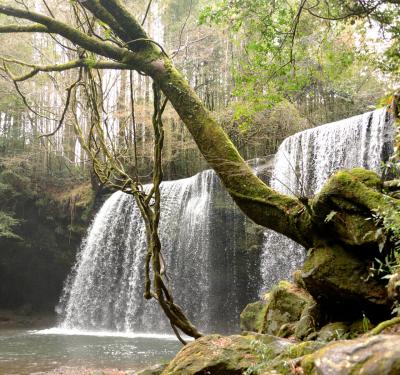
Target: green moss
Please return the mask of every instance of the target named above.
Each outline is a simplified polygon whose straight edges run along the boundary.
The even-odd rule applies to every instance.
[[[282,326],[289,323],[295,323],[300,319],[302,312],[307,305],[312,302],[312,297],[305,291],[286,281],[282,281],[272,289],[271,294],[270,301],[266,312],[262,329],[262,333],[278,334]]]
[[[14,232],[14,228],[19,225],[20,221],[12,216],[12,215],[6,213],[2,211],[0,211],[0,238],[5,238],[17,240],[21,240],[23,239]]]
[[[397,200],[382,193],[382,182],[379,176],[373,172],[365,170],[361,168],[356,168],[349,171],[340,171],[331,177],[327,182],[321,191],[311,202],[311,206],[313,214],[313,222],[318,224],[321,230],[322,226],[327,235],[340,240],[343,242],[352,246],[362,246],[375,244],[377,248],[380,241],[379,235],[379,229],[374,221],[370,220],[375,211],[383,212],[391,208]],[[335,211],[335,215],[329,215]]]
[[[322,246],[313,248],[304,264],[302,276],[308,291],[314,296],[319,298],[325,303],[336,308],[339,306],[351,306],[355,313],[360,313],[363,308],[371,308],[372,305],[383,306],[387,304],[387,296],[384,282],[370,278],[368,278],[370,262],[359,257],[345,250],[340,246]]]
[[[345,172],[346,173],[340,172],[338,173],[339,177],[338,176],[339,180],[342,176],[349,174],[355,179],[368,187],[376,190],[381,191],[383,187],[383,183],[381,179],[375,172],[361,168],[354,168],[349,171]]]
[[[240,315],[240,327],[242,331],[248,331],[261,332],[264,320],[268,305],[268,303],[265,299],[264,301],[257,301],[253,303],[248,304],[245,308]]]
[[[337,340],[344,339],[349,337],[349,334],[350,328],[348,324],[344,322],[332,322],[334,323],[329,323],[322,327],[318,333],[318,335],[317,339],[320,341],[327,342]]]
[[[277,355],[270,351],[268,346],[260,347],[257,352],[257,363],[250,368],[249,374],[266,374],[278,372],[280,374],[293,374],[294,365],[298,359],[319,349],[324,345],[320,342],[310,341],[293,344],[289,344]]]

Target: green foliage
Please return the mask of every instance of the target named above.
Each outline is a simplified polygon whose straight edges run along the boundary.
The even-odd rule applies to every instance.
[[[326,217],[324,221],[326,223],[330,222],[337,213],[336,211],[332,210]]]
[[[14,233],[14,229],[20,222],[20,220],[16,219],[10,215],[2,211],[0,211],[0,238],[16,239],[21,240],[22,240],[22,238],[16,234]]]
[[[376,235],[377,239],[380,239],[379,244],[379,249],[381,253],[386,252],[382,259],[376,258],[370,269],[371,276],[378,276],[384,279],[389,279],[400,270],[400,202],[395,202],[387,200],[388,204],[385,209],[379,208],[375,210],[372,215],[372,219],[378,228]]]
[[[16,171],[12,170],[6,170],[0,173],[0,181],[8,185],[15,190],[19,192],[25,192],[28,188],[30,185],[30,180],[28,177],[20,175]]]
[[[250,375],[261,374],[267,365],[269,361],[273,359],[276,355],[276,352],[268,345],[258,340],[252,340],[250,344],[252,350],[256,356],[257,360],[255,364],[251,366],[245,371],[244,375]]]
[[[362,323],[362,327],[363,333],[365,333],[369,331],[372,327],[372,324],[368,317],[363,313]]]
[[[300,1],[290,1],[268,2],[260,0],[221,0],[217,4],[205,6],[199,18],[201,24],[217,25],[230,30],[239,60],[232,65],[235,84],[234,94],[251,107],[251,111],[256,112],[262,107],[268,108],[285,99],[297,103],[311,121],[317,123],[329,122],[365,111],[366,104],[370,104],[383,95],[388,85],[387,79],[380,80],[375,73],[377,68],[377,52],[371,49],[367,40],[368,26],[363,19],[348,18],[350,22],[332,22],[316,17],[306,10],[311,4],[306,3],[304,9],[300,12]],[[339,14],[347,9],[335,1],[329,1],[329,14]],[[322,3],[312,5],[313,12],[323,15],[328,11]],[[237,117],[243,117],[243,106],[236,106]]]
[[[295,105],[286,100],[284,100],[271,107],[268,103],[259,103],[259,106],[253,106],[253,103],[242,101],[235,102],[225,111],[220,114],[220,121],[224,128],[246,159],[250,159],[260,155],[269,155],[275,153],[280,143],[287,137],[297,132],[305,129],[311,126],[310,122],[303,117]]]
[[[76,180],[68,180],[55,177],[49,179],[47,173],[38,172],[24,155],[17,155],[0,159],[0,282],[2,286],[0,292],[0,308],[17,308],[29,303],[34,310],[47,309],[53,310],[65,279],[74,259],[75,251],[78,247],[84,231],[90,218],[88,213],[92,207],[91,184],[78,185]]]

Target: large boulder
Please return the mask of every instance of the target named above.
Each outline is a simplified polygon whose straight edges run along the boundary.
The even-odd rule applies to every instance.
[[[282,281],[272,289],[270,295],[270,300],[267,307],[261,332],[274,335],[285,336],[289,336],[294,333],[296,327],[296,323],[300,320],[303,310],[309,305],[314,303],[312,296],[304,290],[286,281]]]
[[[185,346],[170,363],[161,375],[225,375],[249,373],[266,375],[275,374],[290,374],[294,368],[299,366],[301,359],[306,355],[314,352],[321,348],[324,344],[318,341],[298,342],[274,336],[249,333],[241,335],[225,336],[215,335],[205,336]]]
[[[234,335],[230,336],[212,335],[206,336],[188,344],[181,350],[162,373],[162,375],[198,375],[202,374],[225,375],[236,375],[242,374],[250,367],[255,365],[260,362],[260,353],[259,345],[267,354],[268,358],[275,358],[285,350],[294,344],[288,340],[268,335],[250,334],[245,335]]]
[[[322,246],[311,249],[310,253],[303,266],[302,279],[306,288],[318,303],[329,307],[329,309],[334,315],[343,311],[346,315],[347,319],[352,318],[347,315],[352,311],[356,318],[361,317],[363,312],[381,315],[389,311],[389,306],[385,284],[380,280],[369,277],[369,269],[372,263],[355,254],[343,249],[343,247],[335,245],[336,246]]]
[[[262,330],[264,319],[268,305],[269,298],[269,294],[263,295],[263,299],[249,304],[247,305],[240,315],[240,327],[242,331],[261,332]]]
[[[301,362],[301,366],[305,374],[332,375],[355,375],[359,374],[368,375],[391,375],[400,374],[400,336],[396,335],[379,335],[371,337],[365,337],[352,340],[337,341],[329,344],[311,354],[305,356]]]

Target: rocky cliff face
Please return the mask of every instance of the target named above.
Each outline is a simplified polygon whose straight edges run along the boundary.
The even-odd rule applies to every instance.
[[[17,172],[3,169],[0,173],[0,211],[6,214],[14,219],[13,235],[0,236],[0,309],[17,309],[27,313],[35,311],[53,311],[60,295],[63,283],[70,268],[90,218],[93,201],[90,183],[82,183],[71,188],[41,187],[29,178]]]

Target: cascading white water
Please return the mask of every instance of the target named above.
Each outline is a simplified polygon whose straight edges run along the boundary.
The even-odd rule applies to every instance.
[[[163,182],[161,187],[162,203],[160,230],[163,252],[176,301],[182,306],[194,323],[204,331],[228,331],[237,327],[239,313],[246,303],[256,299],[260,289],[266,290],[281,279],[288,279],[293,271],[300,266],[304,258],[304,248],[271,230],[264,232],[245,218],[222,189],[214,172],[205,171],[193,177],[175,181]],[[149,331],[165,332],[169,330],[167,321],[154,301],[145,301],[143,297],[143,266],[146,249],[144,225],[132,196],[117,192],[106,201],[95,218],[81,249],[75,266],[66,284],[60,305],[61,314],[63,318],[62,327],[88,330]],[[274,188],[286,194],[311,195],[320,189],[327,177],[337,169],[361,166],[378,171],[381,160],[391,153],[393,134],[391,124],[384,109],[366,114],[301,132],[286,139],[281,145],[275,158],[275,165],[271,183]],[[260,247],[262,248],[260,273]]]
[[[247,256],[246,251],[239,251],[238,247],[245,247],[245,219],[221,188],[214,172],[210,169],[190,178],[162,183],[161,187],[162,203],[160,229],[163,252],[176,301],[182,306],[198,327],[207,331],[217,328],[224,330],[237,326],[238,316],[244,305],[257,296],[258,285],[251,278],[259,267],[253,257]],[[104,204],[96,216],[79,253],[75,268],[66,284],[61,302],[63,320],[61,328],[96,329],[110,329],[122,331],[153,331],[164,332],[168,330],[168,324],[156,304],[143,299],[143,267],[146,250],[144,225],[133,197],[117,191]]]
[[[285,194],[309,197],[318,192],[330,175],[337,170],[361,167],[379,172],[381,162],[386,159],[393,151],[393,128],[390,116],[385,109],[380,109],[354,117],[303,131],[286,138],[279,148],[275,158],[273,171],[270,184],[272,188]],[[305,252],[304,248],[284,236],[272,231],[266,231],[262,261],[263,286],[262,291],[266,291],[279,280],[284,278],[300,266],[304,260]]]

